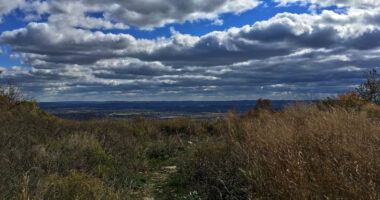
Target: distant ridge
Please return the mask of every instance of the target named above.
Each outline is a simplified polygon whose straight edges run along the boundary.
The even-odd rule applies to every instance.
[[[240,101],[108,101],[104,102],[88,101],[54,102],[43,102],[39,103],[40,107],[45,110],[50,111],[66,110],[67,109],[80,111],[81,110],[98,110],[96,111],[105,110],[146,110],[158,112],[181,112],[190,113],[211,112],[215,112],[224,113],[233,110],[237,112],[244,112],[248,110],[253,108],[257,101],[255,100],[242,100]],[[272,104],[275,110],[281,110],[285,105],[299,102],[303,103],[312,102],[314,101],[306,101],[284,100],[273,100]]]

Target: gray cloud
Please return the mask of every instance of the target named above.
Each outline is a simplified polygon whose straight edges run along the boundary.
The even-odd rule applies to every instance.
[[[166,75],[170,75],[177,74],[181,73],[180,70],[176,70],[171,67],[163,65],[159,62],[142,62],[138,60],[129,59],[127,60],[106,60],[97,62],[92,68],[94,73],[95,77],[101,78],[112,79],[129,79],[144,78],[148,78]]]
[[[375,55],[380,51],[376,50],[355,50],[343,51],[311,50],[299,52],[289,55],[271,58],[264,60],[251,60],[246,62],[230,65],[210,67],[195,67],[196,69],[184,69],[180,72],[173,73],[173,69],[160,63],[149,63],[135,60],[118,65],[121,61],[117,60],[103,61],[94,65],[68,65],[63,68],[47,69],[23,69],[5,70],[3,77],[23,83],[24,91],[32,91],[34,95],[38,94],[39,98],[46,99],[67,97],[67,100],[83,100],[83,98],[90,98],[98,94],[97,100],[116,100],[123,98],[130,100],[140,100],[144,98],[151,101],[155,98],[170,100],[175,100],[180,97],[184,99],[192,99],[200,97],[207,99],[219,96],[226,100],[244,98],[250,99],[262,96],[280,99],[293,98],[310,98],[312,93],[324,96],[346,91],[362,81],[362,74],[380,61],[378,57],[369,58],[368,56]],[[152,71],[145,73],[141,72],[147,67]],[[108,98],[102,99],[105,94],[109,94]],[[136,66],[142,66],[139,71]]]
[[[160,27],[170,23],[192,21],[203,19],[212,20],[216,20],[220,14],[233,13],[238,14],[256,7],[261,3],[256,0],[210,0],[206,1],[190,0],[185,1],[165,0],[158,0],[154,1],[148,0],[130,0],[126,1],[122,0],[53,0],[39,1],[31,2],[23,9],[30,11],[29,19],[37,18],[41,15],[46,13],[50,15],[48,19],[49,23],[60,27],[64,26],[79,27],[87,29],[95,28],[102,29],[126,29],[132,26],[144,29],[152,29],[156,27]],[[90,15],[97,12],[97,18]]]
[[[13,46],[13,51],[23,56],[25,68],[4,69],[3,79],[13,79],[22,84],[25,91],[30,91],[40,99],[49,100],[63,98],[67,100],[90,100],[95,97],[99,100],[146,100],[163,99],[167,100],[202,99],[210,100],[224,98],[224,100],[257,98],[261,96],[278,99],[310,98],[309,94],[324,96],[346,91],[362,81],[362,74],[380,63],[380,38],[379,7],[363,9],[351,7],[344,12],[324,11],[319,14],[299,14],[281,13],[270,19],[242,27],[209,33],[200,37],[183,34],[173,31],[171,38],[139,39],[127,34],[107,34],[65,25],[60,27],[51,21],[44,23],[30,23],[27,27],[13,31],[3,32],[0,37],[0,43]],[[54,11],[56,15],[67,12],[57,5]],[[104,1],[93,1],[93,12]],[[132,7],[142,13],[146,12],[145,8]],[[205,12],[214,13],[213,8],[205,8]],[[108,94],[108,99],[101,99],[100,94]],[[89,3],[81,0],[78,4]],[[181,21],[178,16],[176,20]]]
[[[30,1],[20,0],[15,0],[11,1],[5,0],[0,0],[0,21],[2,16],[8,14],[15,9],[19,8],[25,11],[26,16],[25,19],[31,21],[36,19],[40,19],[43,14],[48,14],[48,24],[60,27],[80,27],[86,29],[127,29],[132,26],[144,29],[151,29],[163,26],[167,24],[179,22],[179,23],[190,22],[203,19],[214,21],[218,19],[219,15],[227,13],[233,13],[238,14],[257,7],[260,3],[258,0],[212,0],[206,1],[190,0],[184,1],[162,0],[155,1],[145,0],[115,0],[111,1],[107,0],[49,0],[45,1],[39,0]],[[98,16],[92,16],[95,12]]]

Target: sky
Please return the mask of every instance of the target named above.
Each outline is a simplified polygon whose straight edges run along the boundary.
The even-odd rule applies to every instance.
[[[374,0],[110,0],[0,0],[0,84],[10,82],[18,86],[22,92],[39,101],[170,101],[193,100],[213,101],[236,100],[254,100],[260,98],[267,98],[275,100],[290,100],[319,99],[345,92],[355,87],[363,81],[363,74],[371,69],[380,67],[380,0]]]

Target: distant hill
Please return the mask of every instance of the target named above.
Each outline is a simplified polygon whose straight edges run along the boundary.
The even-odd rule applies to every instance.
[[[126,109],[147,110],[155,111],[160,112],[178,112],[178,111],[191,113],[198,112],[227,112],[231,110],[235,110],[238,112],[244,112],[249,109],[253,108],[257,101],[253,100],[249,100],[245,101],[154,101],[132,102],[64,102],[44,102],[38,103],[42,109],[54,111],[55,110],[71,109],[82,110],[122,110]],[[291,103],[295,103],[297,101],[287,100],[279,100],[275,101],[271,101],[275,110],[281,110],[284,105]]]
[[[116,118],[150,117],[155,118],[167,118],[185,116],[195,118],[212,118],[215,116],[209,113],[223,114],[233,110],[239,113],[243,113],[250,109],[253,109],[257,101],[253,100],[246,100],[244,101],[157,101],[111,102],[43,102],[39,103],[41,108],[61,118],[86,120],[91,119],[99,119],[111,117]],[[296,103],[297,101],[288,100],[274,100],[272,103],[274,110],[278,111],[288,104]],[[299,102],[311,102],[309,101],[298,101]]]

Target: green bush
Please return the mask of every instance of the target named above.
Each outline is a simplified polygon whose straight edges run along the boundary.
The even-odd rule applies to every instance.
[[[188,188],[189,191],[198,191],[203,198],[208,199],[248,199],[248,182],[246,178],[239,169],[242,165],[232,152],[230,144],[223,142],[209,142],[198,147],[192,154],[182,158],[182,160],[179,164],[179,170],[177,174],[172,177],[174,182]]]
[[[56,158],[57,172],[64,172],[75,169],[76,170],[91,174],[97,177],[107,179],[114,173],[116,166],[115,167],[116,162],[112,155],[106,153],[98,141],[94,136],[83,133],[79,133],[70,135],[51,144],[48,149],[49,153],[53,155],[54,154]]]
[[[199,125],[194,121],[187,118],[178,118],[178,119],[163,121],[159,122],[159,126],[162,133],[165,134],[172,135],[191,136],[196,136],[200,135],[202,131]]]
[[[149,143],[146,150],[146,154],[149,159],[165,160],[175,156],[180,152],[178,151],[183,151],[184,149],[182,142],[178,136],[166,136],[166,137],[155,140]]]
[[[85,174],[74,171],[70,171],[67,176],[54,175],[50,175],[42,180],[37,189],[37,193],[36,195],[37,199],[54,199],[77,200],[100,200],[119,199],[115,192],[103,182],[99,179]]]

